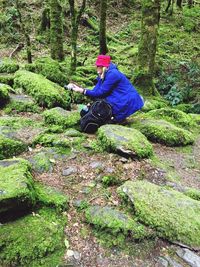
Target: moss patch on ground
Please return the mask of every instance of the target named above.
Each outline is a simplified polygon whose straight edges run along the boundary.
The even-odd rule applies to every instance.
[[[170,190],[145,181],[138,181],[134,182],[128,181],[118,189],[119,194],[126,196],[132,203],[135,213],[139,220],[145,224],[150,226],[157,231],[158,235],[166,238],[172,241],[177,241],[185,244],[192,247],[200,247],[200,202],[192,199],[188,197],[181,193],[174,190]]]
[[[142,111],[147,112],[151,110],[163,108],[166,108],[168,105],[167,101],[161,98],[151,97],[153,98],[149,98],[145,99],[145,101],[144,105],[142,109]]]
[[[16,72],[19,68],[19,65],[13,62],[1,62],[0,65],[0,73],[12,73]]]
[[[31,169],[28,161],[21,159],[15,159],[13,160],[8,160],[0,161],[0,213],[7,211],[14,208],[20,209],[29,207],[35,204],[36,199],[36,195],[33,184],[32,176],[30,172]]]
[[[18,219],[18,220],[11,222],[5,224],[0,227],[0,264],[4,266],[32,266],[30,267],[44,266],[48,267],[57,266],[61,263],[64,252],[64,227],[66,223],[66,219],[62,215],[58,215],[53,209],[47,208],[43,208],[27,216]]]
[[[14,81],[14,74],[7,74],[3,73],[1,74],[0,72],[0,83],[7,84],[11,86],[13,85]]]
[[[69,198],[61,192],[49,186],[46,186],[39,183],[36,183],[34,184],[37,196],[37,202],[45,206],[54,207],[58,210],[56,211],[64,211],[68,209],[68,206]]]
[[[78,111],[67,111],[59,107],[56,107],[49,110],[46,110],[43,114],[45,121],[46,124],[50,124],[59,125],[63,127],[64,128],[68,128],[79,125],[78,124],[80,119],[80,115]]]
[[[153,153],[152,146],[143,134],[137,130],[118,125],[102,125],[98,130],[98,145],[104,150],[105,150],[109,152],[111,151],[119,153],[123,153],[131,157],[146,158],[150,157]]]
[[[27,149],[27,145],[19,141],[12,139],[9,138],[4,136],[5,135],[0,134],[0,160],[14,156],[15,156],[21,153]]]
[[[166,121],[162,120],[155,120],[148,119],[144,120],[141,120],[139,124],[138,122],[136,126],[149,140],[170,146],[175,146],[186,145],[194,143],[194,138],[193,134],[189,132],[190,131],[178,127]],[[132,123],[131,126],[134,127],[134,123]]]
[[[33,73],[28,71],[22,70],[23,71],[18,71],[15,73],[14,86],[23,88],[25,92],[31,95],[40,106],[45,107],[51,108],[56,106],[60,106],[64,108],[69,108],[70,104],[70,98],[69,93],[65,91],[62,87],[50,81],[43,76],[38,74]]]

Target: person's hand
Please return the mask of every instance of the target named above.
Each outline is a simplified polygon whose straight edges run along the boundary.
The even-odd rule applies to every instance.
[[[83,93],[84,91],[85,90],[81,87],[73,83],[69,83],[68,85],[68,89],[69,88],[74,91],[76,92]]]

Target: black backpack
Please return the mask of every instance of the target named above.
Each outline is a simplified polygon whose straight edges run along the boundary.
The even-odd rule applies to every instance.
[[[96,132],[99,127],[107,123],[111,123],[112,117],[112,109],[110,105],[104,100],[96,100],[91,106],[86,114],[82,116],[81,120],[80,121],[80,126],[82,131],[88,133],[92,133]]]

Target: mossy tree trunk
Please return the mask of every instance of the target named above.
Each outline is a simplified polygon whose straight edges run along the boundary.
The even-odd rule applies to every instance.
[[[174,14],[173,13],[174,3],[175,0],[168,0],[168,4],[165,10],[165,12],[169,12],[170,15]],[[170,6],[171,7],[170,12],[169,10]]]
[[[45,1],[43,1],[43,7],[41,17],[40,31],[43,32],[47,30],[48,29],[50,29],[50,10],[49,5],[47,0]]]
[[[50,0],[50,39],[51,55],[52,59],[58,60],[61,61],[64,59],[63,44],[63,32],[62,13],[62,8],[58,0]]]
[[[31,48],[31,44],[30,37],[26,28],[25,24],[22,19],[21,9],[20,4],[21,4],[20,1],[16,0],[15,1],[15,6],[18,13],[19,20],[20,24],[20,28],[25,41],[26,47],[27,59],[28,63],[32,63],[32,57]]]
[[[78,29],[81,17],[85,9],[86,4],[86,0],[83,0],[80,8],[78,12],[75,6],[75,1],[73,0],[69,0],[70,9],[71,21],[71,69],[70,67],[71,73],[74,73],[76,69],[77,63],[77,45],[78,33]]]
[[[142,11],[141,32],[141,36],[138,51],[138,66],[137,75],[135,81],[138,86],[141,90],[144,95],[153,95],[157,94],[153,80],[155,67],[155,59],[157,47],[157,40],[159,23],[160,13],[160,0],[151,0],[153,1],[146,0],[142,0]]]
[[[193,2],[195,1],[191,0],[188,0],[188,6],[189,8],[193,7]]]
[[[100,50],[100,54],[101,54],[105,55],[108,51],[106,39],[106,21],[107,5],[107,0],[103,0],[101,1],[100,12],[100,18],[99,35],[99,40]]]

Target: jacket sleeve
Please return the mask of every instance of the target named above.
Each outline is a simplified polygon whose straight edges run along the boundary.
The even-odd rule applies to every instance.
[[[91,90],[86,90],[85,95],[96,98],[97,97],[105,97],[109,95],[111,93],[115,86],[120,80],[119,74],[118,76],[116,72],[112,72],[112,71],[107,73],[104,81],[102,82],[99,80],[98,84]]]

